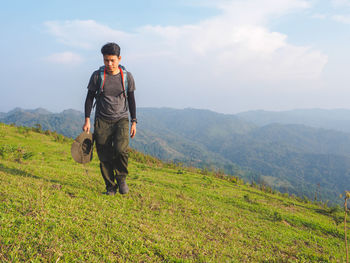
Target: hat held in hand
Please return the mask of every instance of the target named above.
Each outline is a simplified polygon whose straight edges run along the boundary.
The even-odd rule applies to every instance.
[[[93,144],[93,138],[91,133],[88,133],[84,131],[75,139],[71,147],[71,154],[74,160],[79,163],[84,164],[89,162],[92,160]]]

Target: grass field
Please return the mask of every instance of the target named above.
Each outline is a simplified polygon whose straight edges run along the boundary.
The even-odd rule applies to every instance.
[[[343,221],[344,213],[341,209],[334,209],[289,197],[285,195],[269,193],[248,185],[218,178],[195,169],[177,167],[154,161],[149,157],[133,152],[130,157],[128,182],[130,191],[127,195],[106,196],[96,154],[92,162],[85,167],[73,161],[70,154],[71,140],[55,134],[38,133],[27,128],[10,126],[0,123],[0,262],[7,262],[345,262],[344,229]]]

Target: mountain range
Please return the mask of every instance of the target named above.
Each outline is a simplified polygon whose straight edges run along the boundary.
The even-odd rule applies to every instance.
[[[265,111],[263,110],[249,111],[236,114],[242,120],[251,122],[259,126],[263,126],[269,124],[275,123],[286,124],[300,124],[316,128],[320,128],[350,132],[350,110],[346,109],[334,109],[330,110],[324,109],[296,109],[298,110],[282,111]]]
[[[350,188],[350,110],[298,110],[283,112],[251,111],[234,115],[217,113],[207,110],[190,109],[150,108],[138,108],[138,134],[131,142],[131,147],[166,161],[174,161],[197,167],[212,169],[221,169],[226,173],[242,177],[248,181],[269,185],[281,191],[296,195],[336,203],[340,202],[339,194]],[[38,123],[45,129],[54,130],[67,136],[74,137],[81,132],[84,117],[82,112],[71,110],[67,110],[60,113],[50,113],[44,109],[30,110],[17,109],[0,115],[1,122],[27,126],[33,126]]]
[[[40,124],[43,130],[48,130],[55,131],[68,137],[75,137],[81,132],[81,128],[83,124],[84,118],[84,114],[76,110],[71,109],[65,110],[60,113],[53,113],[47,110],[42,108],[38,108],[33,110],[25,110],[21,108],[16,108],[6,113],[0,113],[0,122],[8,124],[15,124],[20,126],[24,126],[33,127],[37,124]]]

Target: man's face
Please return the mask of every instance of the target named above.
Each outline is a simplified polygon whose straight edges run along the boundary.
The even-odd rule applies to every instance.
[[[119,67],[119,63],[121,59],[120,55],[119,57],[115,55],[103,55],[104,63],[105,66],[107,71],[111,74],[115,74],[119,72],[118,65]]]

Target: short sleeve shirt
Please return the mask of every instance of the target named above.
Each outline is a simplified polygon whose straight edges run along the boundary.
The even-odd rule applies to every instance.
[[[128,105],[126,97],[124,96],[123,89],[121,74],[111,75],[107,73],[106,74],[103,90],[103,92],[98,95],[98,92],[100,88],[100,83],[99,70],[93,72],[88,85],[88,90],[94,91],[97,95],[96,100],[96,116],[106,120],[117,121],[124,118],[128,118]],[[134,79],[131,73],[127,71],[128,91],[129,92],[135,91],[135,84]]]

